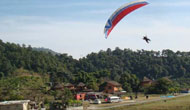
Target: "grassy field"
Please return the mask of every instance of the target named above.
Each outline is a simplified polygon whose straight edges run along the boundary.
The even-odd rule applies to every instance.
[[[156,102],[154,102],[143,104],[136,105],[126,106],[109,109],[105,109],[108,110],[190,110],[190,95],[187,96],[175,98],[170,99],[165,101],[164,100]]]

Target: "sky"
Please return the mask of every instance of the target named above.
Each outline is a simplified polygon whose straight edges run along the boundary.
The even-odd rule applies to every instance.
[[[106,50],[109,48],[113,50],[117,47],[121,49],[125,48],[134,50],[134,51],[143,49],[148,50],[162,51],[164,49],[170,49],[174,51],[190,51],[190,2],[189,0],[146,0],[150,3],[148,5],[134,11],[121,20],[109,35],[108,39],[105,39],[105,36],[103,32],[106,22],[113,12],[122,5],[135,0],[0,0],[0,39],[4,41],[22,45],[23,44],[30,45],[33,47],[44,47],[60,53],[66,53],[77,59],[83,57],[93,52],[98,52],[101,50]],[[147,35],[152,41],[148,44],[142,40],[143,35]]]

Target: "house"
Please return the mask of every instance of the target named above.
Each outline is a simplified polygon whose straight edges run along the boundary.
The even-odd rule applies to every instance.
[[[75,86],[74,85],[70,83],[66,83],[64,86],[64,87],[69,89],[70,90],[75,90]]]
[[[75,94],[75,99],[78,100],[84,100],[86,95],[86,93],[85,92],[82,92]]]
[[[76,87],[77,92],[78,91],[82,91],[87,89],[86,85],[84,83],[80,82]]]
[[[152,85],[153,81],[146,77],[144,77],[140,84],[142,87],[147,87],[151,85]]]
[[[112,94],[119,92],[120,92],[124,89],[122,89],[122,85],[115,81],[108,81],[103,84],[104,85],[103,89],[104,88],[103,92],[107,93]]]
[[[30,100],[19,100],[17,101],[8,101],[0,102],[0,110],[29,110],[29,104]]]
[[[63,84],[59,83],[55,83],[52,87],[51,89],[54,90],[64,90],[64,88]]]

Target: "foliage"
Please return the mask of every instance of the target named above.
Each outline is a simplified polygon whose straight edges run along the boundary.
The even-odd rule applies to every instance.
[[[121,83],[126,91],[131,92],[129,91],[136,92],[139,88],[139,81],[145,76],[155,80],[164,77],[168,77],[175,82],[178,87],[183,88],[189,88],[190,82],[190,52],[179,52],[181,51],[174,52],[168,49],[161,51],[151,51],[141,50],[133,51],[129,49],[125,49],[123,50],[117,47],[114,51],[109,48],[105,51],[102,50],[97,53],[92,53],[78,60],[74,59],[66,54],[51,54],[50,52],[36,51],[30,46],[21,45],[7,42],[7,44],[0,40],[0,84],[6,85],[0,89],[4,90],[4,89],[9,87],[14,89],[20,88],[18,86],[18,82],[24,89],[30,87],[35,89],[40,87],[46,82],[69,82],[75,84],[82,82],[87,85],[90,89],[98,90],[100,84],[107,80],[113,80]],[[21,79],[23,78],[18,79],[17,75],[18,76],[37,76],[33,79],[32,78],[33,77]],[[17,77],[12,82],[9,78],[13,77]],[[30,78],[31,80],[35,80],[38,82],[28,82]],[[178,90],[175,88],[169,90],[173,91]],[[24,81],[22,85],[21,82],[17,81],[18,80]],[[28,84],[25,83],[24,79],[25,79]],[[39,85],[35,84],[39,82]],[[43,78],[43,80],[40,79]]]
[[[120,81],[122,85],[123,83],[123,89],[127,91],[128,92],[133,92],[131,91],[137,92],[139,88],[139,84],[140,82],[138,78],[137,79],[136,75],[127,73],[128,72],[124,72],[121,76]]]
[[[29,98],[36,96],[38,95],[36,94],[40,94],[43,90],[42,87],[44,87],[44,85],[42,79],[40,77],[28,76],[20,76],[18,77],[8,78],[0,80],[0,88],[1,92],[0,97],[3,97],[0,100],[15,100],[24,99],[28,97],[28,98],[31,97]]]
[[[155,83],[154,85],[153,83],[153,85],[149,87],[147,92],[149,93],[158,94],[166,94],[171,92],[175,92],[175,89],[172,85],[172,81],[167,78],[162,78],[158,79]]]
[[[62,98],[62,102],[67,105],[69,105],[70,101],[74,99],[73,95],[71,91],[69,89],[65,88],[63,94]]]
[[[82,101],[78,100],[69,100],[68,103],[69,106],[78,105],[82,105]]]

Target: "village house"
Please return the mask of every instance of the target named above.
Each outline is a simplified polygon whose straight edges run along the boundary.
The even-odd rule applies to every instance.
[[[59,83],[55,83],[52,87],[51,89],[54,90],[64,90],[64,88],[63,84]]]
[[[85,84],[81,82],[76,86],[76,91],[81,91],[79,92],[86,90],[87,88]]]
[[[0,102],[0,110],[29,110],[29,104],[30,100],[19,100],[17,101],[8,101]]]
[[[111,94],[116,94],[114,93],[121,92],[123,90],[122,87],[122,85],[115,81],[109,81],[105,82],[105,84],[103,92]]]
[[[86,95],[86,92],[78,92],[80,93],[76,93],[75,98],[77,100],[84,100]]]
[[[153,81],[146,77],[144,77],[140,84],[142,87],[147,87],[152,85]]]
[[[64,86],[64,87],[69,89],[70,90],[75,90],[75,86],[74,85],[70,83],[66,83]]]

